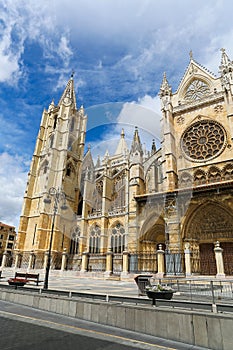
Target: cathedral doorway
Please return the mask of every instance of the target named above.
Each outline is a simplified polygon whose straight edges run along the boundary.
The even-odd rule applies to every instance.
[[[233,275],[233,242],[223,242],[220,244],[223,251],[223,256],[224,266],[224,270],[226,275]]]
[[[216,275],[217,273],[215,257],[214,250],[214,244],[212,243],[203,243],[205,244],[200,244],[199,248],[200,252],[200,274],[203,275]]]
[[[199,267],[198,271],[191,271],[204,275],[217,275],[214,247],[214,244],[218,241],[220,242],[220,246],[223,250],[223,257],[225,274],[229,275],[233,275],[233,214],[229,208],[221,203],[209,201],[199,206],[189,215],[187,215],[185,226],[184,224],[183,238],[190,242],[192,254],[193,252],[199,259],[199,263],[195,265]]]
[[[145,229],[141,236],[139,241],[138,264],[138,271],[143,272],[157,273],[157,255],[156,253],[159,248],[159,245],[162,245],[162,249],[165,249],[165,224],[162,218],[157,219],[155,223],[152,217],[143,227]]]

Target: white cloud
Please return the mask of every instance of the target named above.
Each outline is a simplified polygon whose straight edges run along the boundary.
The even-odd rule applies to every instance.
[[[134,132],[136,125],[139,129],[139,134],[142,142],[149,151],[154,138],[158,148],[160,144],[160,121],[161,117],[160,106],[160,100],[158,96],[154,97],[147,95],[135,102],[124,103],[120,112],[116,118],[113,117],[115,104],[111,104],[107,105],[108,109],[105,115],[105,120],[101,118],[102,125],[101,132],[98,137],[98,140],[91,142],[91,150],[94,161],[96,161],[98,154],[102,159],[107,149],[110,155],[114,155],[120,138],[122,128],[124,129],[126,142],[129,150],[132,142]],[[101,105],[96,107],[101,108]],[[100,128],[101,124],[99,124]]]
[[[161,114],[159,104],[160,102],[158,97],[152,97],[146,94],[144,97],[138,100],[138,102],[125,103],[117,119],[118,123],[127,124],[132,126],[136,126],[143,130],[147,133],[151,135],[151,137],[156,139],[157,141],[160,140],[160,124]]]
[[[25,169],[27,166],[26,160],[21,157],[17,156],[14,157],[5,152],[5,153],[0,154],[0,186],[1,190],[0,203],[0,220],[7,224],[15,226],[18,230],[19,219],[21,212],[22,205],[23,201],[23,197],[26,185],[27,173]]]
[[[43,51],[43,55],[48,59],[54,59],[54,57],[59,57],[63,63],[64,67],[68,66],[72,55],[72,51],[69,45],[69,32],[63,28],[64,27],[56,22],[56,12],[50,1],[16,0],[4,0],[0,7],[1,32],[0,55],[0,61],[1,67],[0,78],[0,82],[7,82],[10,84],[16,84],[19,78],[24,73],[24,68],[22,60],[26,44],[35,42],[40,45]]]

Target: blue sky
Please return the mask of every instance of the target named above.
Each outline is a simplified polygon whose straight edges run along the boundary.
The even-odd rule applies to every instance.
[[[52,99],[57,103],[73,69],[77,95],[78,106],[83,104],[89,117],[88,126],[90,140],[93,145],[93,153],[96,147],[100,153],[106,148],[105,135],[101,135],[101,144],[95,140],[95,130],[99,130],[99,125],[114,123],[115,128],[103,128],[109,137],[114,139],[120,128],[135,125],[149,132],[148,143],[154,138],[159,139],[159,104],[158,93],[164,70],[174,92],[189,62],[189,52],[192,48],[194,59],[218,75],[220,61],[220,48],[224,47],[233,59],[233,33],[232,16],[233,6],[231,0],[188,0],[64,0],[1,0],[0,7],[0,122],[0,221],[18,226],[24,191],[26,186],[27,176],[43,109],[47,108]],[[129,131],[127,135],[130,143]]]

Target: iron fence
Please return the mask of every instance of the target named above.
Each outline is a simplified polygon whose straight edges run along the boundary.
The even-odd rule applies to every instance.
[[[165,267],[166,275],[180,275],[184,274],[184,268],[185,270],[184,263],[184,254],[182,253],[175,253],[165,252]]]
[[[70,270],[79,271],[81,270],[81,265],[82,259],[80,255],[76,254],[68,254],[67,257],[66,266],[66,270]]]
[[[157,257],[156,253],[146,253],[148,252],[143,253],[139,252],[134,252],[136,253],[130,253],[129,258],[129,271],[132,273],[145,273],[143,272],[156,273],[157,271]]]
[[[88,267],[88,271],[93,272],[93,271],[98,272],[105,272],[106,270],[106,255],[104,254],[89,254]]]
[[[114,254],[113,257],[113,266],[112,270],[114,275],[120,275],[122,271],[123,259],[123,255],[121,254]]]

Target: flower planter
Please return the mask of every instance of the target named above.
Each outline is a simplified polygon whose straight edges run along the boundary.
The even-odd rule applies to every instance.
[[[146,291],[147,296],[152,299],[165,299],[170,300],[173,296],[173,291]]]
[[[170,290],[158,291],[146,290],[146,295],[147,293],[148,298],[152,299],[152,305],[156,305],[156,300],[159,299],[171,300],[173,296],[174,291]]]

